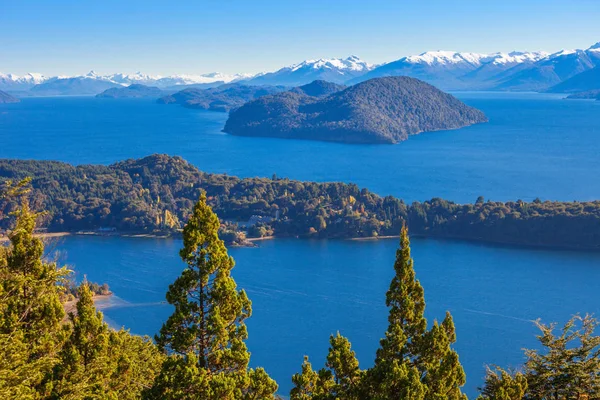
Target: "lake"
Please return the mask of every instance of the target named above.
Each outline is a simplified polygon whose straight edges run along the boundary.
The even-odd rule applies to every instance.
[[[229,250],[236,262],[233,275],[239,286],[245,289],[253,303],[253,315],[248,321],[251,365],[264,367],[278,381],[282,394],[290,393],[292,374],[300,371],[303,355],[309,355],[316,369],[324,365],[329,335],[338,331],[349,338],[363,368],[372,364],[377,346],[387,327],[386,294],[392,275],[397,240],[363,241],[332,241],[278,239],[262,242],[258,248],[236,248]],[[545,322],[564,322],[575,313],[600,313],[600,253],[538,250],[414,238],[411,243],[416,272],[425,290],[427,320],[443,319],[447,309],[452,313],[457,329],[457,350],[469,379],[465,391],[473,398],[484,376],[486,364],[517,367],[523,360],[522,348],[536,347],[534,319],[541,318]],[[127,326],[133,333],[154,335],[172,311],[169,305],[162,303],[169,284],[180,274],[183,264],[178,256],[180,241],[171,239],[161,239],[71,236],[62,239],[54,245],[60,252],[60,259],[72,265],[79,280],[85,273],[90,281],[108,283],[115,294],[103,310],[112,327]]]
[[[231,136],[221,132],[227,114],[187,109],[176,105],[161,105],[147,99],[45,98],[25,98],[21,103],[0,105],[0,158],[23,158],[59,160],[77,164],[90,163],[110,163],[128,158],[136,158],[159,152],[183,157],[204,171],[241,176],[284,177],[303,180],[352,182],[382,195],[390,194],[411,201],[440,197],[460,202],[474,202],[479,195],[495,200],[532,200],[537,197],[552,200],[590,200],[600,198],[600,181],[595,175],[600,169],[600,102],[565,100],[554,94],[459,93],[459,97],[468,104],[481,109],[488,115],[491,122],[453,131],[424,133],[397,145],[347,145],[331,143]]]
[[[243,176],[278,176],[304,180],[353,182],[382,195],[392,194],[410,201],[441,197],[460,202],[473,202],[480,195],[496,200],[532,200],[537,197],[552,200],[590,200],[600,198],[600,102],[564,100],[554,94],[456,93],[463,101],[486,112],[491,122],[453,131],[424,133],[397,145],[355,145],[230,136],[220,132],[227,115],[193,110],[174,105],[160,105],[145,99],[120,100],[87,98],[25,98],[20,104],[0,105],[0,158],[51,159],[78,164],[107,163],[157,153],[180,155],[204,171]],[[338,331],[350,338],[363,366],[369,366],[386,327],[385,292],[391,279],[396,240],[383,240],[374,242],[274,240],[262,242],[259,248],[230,250],[238,263],[233,275],[253,300],[254,315],[248,322],[253,365],[264,365],[287,393],[292,373],[299,371],[304,353],[310,355],[316,368],[323,366],[329,335]],[[462,242],[413,239],[417,275],[426,290],[428,319],[443,318],[445,310],[451,310],[457,327],[459,353],[468,375],[467,392],[473,397],[484,373],[484,363],[515,367],[523,360],[521,348],[535,346],[533,319],[563,322],[574,313],[599,312],[600,254],[492,246]],[[85,273],[91,281],[107,282],[116,294],[105,306],[106,317],[114,327],[124,325],[139,334],[154,334],[171,311],[164,302],[164,293],[183,267],[177,255],[180,244],[175,240],[104,237],[66,237],[54,245],[63,260],[74,265],[80,280]]]

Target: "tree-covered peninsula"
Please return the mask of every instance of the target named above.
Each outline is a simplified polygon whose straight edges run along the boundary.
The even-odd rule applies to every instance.
[[[92,231],[126,233],[173,233],[179,231],[191,213],[195,201],[202,191],[206,191],[208,203],[218,215],[227,231],[246,230],[249,236],[332,238],[370,238],[398,234],[403,223],[407,223],[413,234],[441,238],[452,238],[520,245],[589,249],[600,250],[600,201],[579,202],[523,201],[504,202],[486,201],[480,197],[474,204],[459,204],[438,198],[409,204],[393,196],[382,197],[354,184],[302,182],[283,178],[242,178],[203,172],[179,157],[153,155],[142,159],[122,161],[108,166],[98,165],[73,166],[65,163],[46,161],[0,160],[0,181],[10,179],[15,181],[32,176],[30,200],[33,209],[46,211],[40,222],[48,231],[59,232]],[[7,230],[12,222],[10,214],[18,205],[8,198],[0,201],[0,227]]]
[[[67,296],[65,284],[71,271],[44,259],[44,242],[33,234],[39,215],[31,211],[27,197],[27,180],[17,184],[8,181],[0,191],[0,198],[10,198],[18,203],[8,246],[0,246],[0,399],[19,399],[277,400],[278,385],[262,367],[249,368],[250,354],[245,343],[248,337],[245,321],[252,315],[252,303],[243,289],[238,289],[232,273],[234,264],[218,234],[219,220],[208,205],[205,193],[195,205],[183,231],[183,247],[179,253],[184,265],[180,276],[169,287],[165,300],[175,308],[153,340],[133,335],[128,331],[111,329],[95,306],[89,284],[85,281],[79,286],[75,310],[66,313]],[[370,400],[397,399],[430,400],[439,399],[468,400],[462,391],[466,376],[454,345],[458,337],[449,311],[441,322],[427,323],[425,316],[425,292],[416,275],[407,228],[403,226],[392,279],[386,297],[389,324],[375,353],[373,366],[362,370],[349,339],[339,334],[331,335],[325,366],[316,372],[306,356],[300,372],[291,376],[290,400]],[[600,337],[594,334],[599,322],[590,316],[575,316],[557,333],[555,324],[545,325],[538,321],[540,346],[534,350],[525,350],[525,363],[521,371],[513,372],[499,368],[489,369],[478,400],[595,399],[600,395]]]

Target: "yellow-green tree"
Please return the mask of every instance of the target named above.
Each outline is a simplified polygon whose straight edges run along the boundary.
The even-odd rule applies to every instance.
[[[250,356],[245,343],[248,336],[245,321],[251,314],[251,303],[244,290],[238,290],[231,273],[234,263],[225,246],[218,236],[219,220],[206,203],[206,196],[202,193],[183,231],[183,247],[179,254],[187,267],[170,287],[166,297],[168,302],[174,306],[175,310],[162,327],[156,341],[159,347],[170,355],[152,389],[146,392],[147,398],[176,399],[187,398],[220,399],[273,399],[277,386],[261,367],[255,370],[248,368]]]
[[[450,347],[456,340],[455,330],[451,315],[447,313],[441,325],[436,320],[431,329],[427,331],[427,322],[424,315],[425,307],[424,291],[420,283],[416,278],[407,227],[403,226],[394,266],[395,273],[386,296],[386,304],[389,308],[388,328],[378,350],[374,366],[368,373],[368,377],[365,381],[365,395],[375,399],[451,399],[458,400],[467,398],[460,389],[467,381],[457,353]]]

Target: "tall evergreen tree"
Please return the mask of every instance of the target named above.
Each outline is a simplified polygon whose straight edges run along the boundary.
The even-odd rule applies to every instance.
[[[377,399],[462,399],[467,398],[459,391],[465,382],[465,375],[456,353],[451,347],[456,338],[453,322],[449,312],[441,325],[435,322],[431,330],[427,331],[427,322],[424,315],[425,308],[424,291],[415,275],[407,227],[403,226],[401,232],[400,247],[397,251],[394,267],[395,273],[386,296],[386,304],[389,308],[388,327],[377,354],[374,367],[368,371],[368,375],[363,384],[363,395]]]
[[[60,298],[61,290],[60,286],[68,272],[65,268],[57,268],[56,264],[43,261],[44,247],[42,241],[33,235],[37,215],[31,211],[27,200],[22,200],[22,205],[15,213],[16,219],[15,228],[9,233],[10,245],[0,249],[0,398],[35,398],[47,393],[44,381],[57,361],[57,355],[63,340],[61,324],[64,313]],[[25,182],[15,185],[8,184],[8,190],[1,195],[20,196],[26,193]]]
[[[185,398],[228,399],[273,399],[277,386],[262,369],[248,370],[250,355],[244,342],[248,337],[245,321],[251,314],[251,303],[244,290],[238,290],[231,274],[234,263],[225,246],[218,236],[219,220],[206,203],[206,196],[202,193],[183,231],[183,247],[179,254],[187,266],[182,273],[170,287],[166,297],[168,302],[174,306],[175,310],[162,327],[156,341],[160,348],[173,355],[165,364],[154,388],[147,393],[150,398]],[[195,376],[189,380],[188,387],[181,388],[174,392],[171,386],[177,376]],[[194,393],[193,397],[179,397],[178,393]],[[177,385],[186,385],[186,382],[177,382]]]
[[[359,367],[359,363],[348,339],[342,336],[338,333],[330,336],[330,346],[327,358],[326,366],[331,371],[335,384],[332,390],[334,398],[347,400],[360,399],[360,394],[359,390],[361,381],[363,374]]]
[[[294,386],[290,394],[290,400],[303,400],[307,399],[322,400],[348,400],[361,399],[360,386],[363,371],[360,370],[358,361],[348,339],[338,334],[330,336],[330,348],[327,356],[326,367],[317,372],[313,370],[307,356],[304,360],[301,373],[293,375],[292,379]]]
[[[14,229],[9,233],[10,246],[6,251],[4,264],[7,275],[2,281],[3,292],[7,294],[3,306],[3,311],[0,317],[0,333],[10,333],[18,329],[22,330],[26,339],[33,344],[39,344],[60,330],[60,324],[64,316],[64,311],[60,298],[60,283],[64,281],[69,271],[65,268],[57,268],[56,264],[43,261],[44,247],[41,239],[33,235],[38,215],[30,210],[28,202],[24,200],[20,209],[15,212],[16,222]]]

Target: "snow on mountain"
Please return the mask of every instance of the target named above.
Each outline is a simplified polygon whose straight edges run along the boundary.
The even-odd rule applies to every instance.
[[[499,65],[513,64],[517,64],[529,62],[536,62],[547,57],[548,57],[549,53],[541,51],[539,52],[522,52],[515,51],[508,53],[496,53],[490,54],[485,60],[484,58],[484,63],[490,62]]]
[[[225,74],[217,72],[199,75],[184,74],[165,76],[145,74],[141,72],[137,72],[132,74],[124,73],[117,73],[106,75],[99,74],[92,70],[85,75],[60,75],[49,77],[35,73],[28,74],[21,76],[13,74],[4,74],[0,73],[0,90],[6,90],[19,91],[28,90],[36,85],[51,81],[68,80],[72,82],[77,81],[100,81],[125,86],[133,84],[139,84],[163,87],[198,84],[227,83],[248,79],[255,76],[250,74]]]
[[[467,63],[475,66],[481,64],[481,60],[488,56],[484,54],[472,53],[462,53],[450,51],[445,51],[439,50],[437,51],[429,51],[417,55],[405,57],[402,60],[407,63],[412,64],[421,64],[423,63],[431,66],[436,65],[449,65],[463,63]]]
[[[287,67],[292,71],[296,71],[304,69],[326,69],[344,71],[357,71],[359,72],[366,71],[372,68],[372,65],[365,62],[356,56],[351,56],[345,59],[327,59],[307,60],[297,64]],[[287,68],[283,68],[284,71]]]
[[[324,80],[335,83],[342,83],[359,76],[367,72],[373,68],[373,65],[366,62],[355,56],[351,56],[346,58],[316,59],[304,61],[269,73],[259,74],[245,82],[249,84],[259,85],[274,85],[297,86],[303,85],[318,80]]]
[[[43,75],[38,73],[29,73],[21,76],[13,74],[4,74],[0,72],[0,90],[26,90],[32,87],[37,84],[42,83],[48,79]]]

